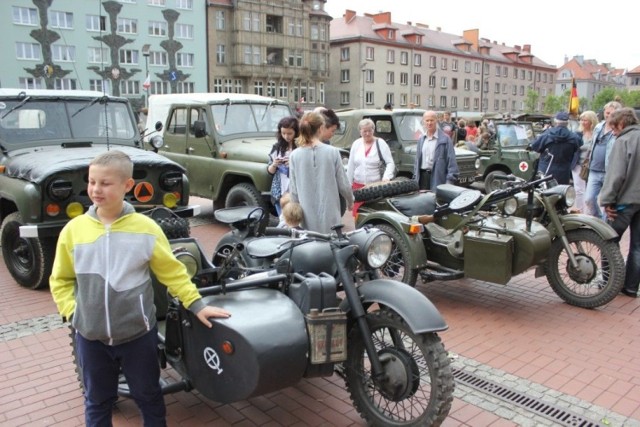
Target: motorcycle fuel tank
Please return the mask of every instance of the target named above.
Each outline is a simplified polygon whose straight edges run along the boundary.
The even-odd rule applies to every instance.
[[[189,325],[183,325],[182,334],[184,341],[184,359],[192,385],[209,399],[223,403],[230,403],[284,388],[296,384],[303,376],[307,364],[308,338],[304,317],[299,308],[287,297],[278,290],[259,288],[206,297],[202,300],[208,304],[224,308],[231,313],[231,317],[224,319],[212,319],[213,326],[210,330],[189,312]]]

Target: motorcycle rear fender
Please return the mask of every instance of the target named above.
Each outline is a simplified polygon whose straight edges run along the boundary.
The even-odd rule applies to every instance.
[[[404,236],[407,244],[412,255],[410,269],[416,269],[425,268],[427,261],[427,256],[421,233],[417,234],[409,234],[409,227],[412,225],[408,217],[398,213],[390,211],[376,211],[370,213],[358,214],[356,221],[356,228],[361,228],[367,225],[375,227],[380,224],[385,224],[394,228],[400,235]]]
[[[599,236],[605,240],[609,240],[618,238],[618,235],[611,226],[599,218],[583,214],[568,214],[560,217],[561,222],[565,231],[565,232],[582,228],[590,229],[596,232]]]
[[[358,287],[362,302],[365,306],[376,303],[388,307],[400,315],[414,333],[419,334],[447,330],[448,326],[434,304],[425,296],[414,288],[400,282],[386,279],[379,279],[364,283]],[[348,300],[343,300],[340,308],[348,314],[351,310]]]

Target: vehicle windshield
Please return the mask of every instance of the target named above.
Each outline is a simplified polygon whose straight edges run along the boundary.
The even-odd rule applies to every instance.
[[[419,114],[412,114],[402,115],[396,116],[396,126],[401,139],[405,141],[416,141],[424,134],[424,130],[422,124],[422,114],[418,113]]]
[[[52,144],[59,144],[55,140],[66,139],[81,139],[93,142],[93,138],[104,138],[109,137],[133,140],[136,135],[136,130],[126,103],[112,101],[105,103],[96,102],[92,105],[85,99],[80,100],[56,99],[32,99],[20,107],[14,108],[22,101],[18,100],[5,100],[0,103],[0,138],[7,147],[19,146],[23,143],[36,141],[40,142],[52,140]],[[9,112],[12,108],[16,109]]]
[[[276,133],[279,121],[283,118],[291,115],[291,111],[288,105],[269,103],[230,103],[226,104],[217,104],[211,105],[212,112],[215,124],[216,132],[221,135],[229,135],[249,133]]]
[[[533,142],[534,136],[533,126],[529,123],[511,123],[509,124],[496,124],[496,130],[497,140],[502,147],[507,147],[526,146]]]

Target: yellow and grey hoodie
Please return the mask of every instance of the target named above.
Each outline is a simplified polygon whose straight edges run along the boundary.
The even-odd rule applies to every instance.
[[[136,212],[132,206],[125,202],[121,216],[108,227],[101,223],[93,205],[86,213],[71,220],[63,229],[59,237],[50,282],[50,289],[59,311],[64,319],[71,319],[72,326],[87,340],[98,340],[110,345],[122,344],[142,336],[154,327],[156,322],[151,272],[192,312],[196,313],[205,306],[195,286],[191,281],[183,264],[173,255],[168,241],[160,228],[151,218]]]

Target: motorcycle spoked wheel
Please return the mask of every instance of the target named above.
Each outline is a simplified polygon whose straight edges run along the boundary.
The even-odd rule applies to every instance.
[[[400,281],[409,285],[415,287],[417,281],[418,273],[416,269],[405,268],[405,266],[410,264],[411,256],[411,252],[409,247],[400,234],[395,228],[386,224],[376,224],[376,228],[389,235],[392,241],[392,250],[388,260],[379,270],[380,275],[387,278]]]
[[[359,328],[355,324],[349,334],[348,357],[345,363],[345,374],[346,386],[356,409],[370,426],[427,426],[440,425],[448,415],[453,400],[454,380],[449,358],[437,333],[414,334],[398,314],[387,309],[367,313],[367,319],[375,346],[384,368],[383,383],[377,384],[373,381],[371,368]]]
[[[548,259],[545,265],[545,270],[548,281],[555,293],[566,302],[571,305],[584,308],[593,308],[601,306],[610,302],[618,295],[624,284],[625,268],[625,262],[618,245],[612,241],[605,241],[595,232],[591,230],[572,230],[567,233],[567,238],[574,253],[581,266],[579,271],[571,267],[569,259],[560,239],[555,239],[552,243]]]

